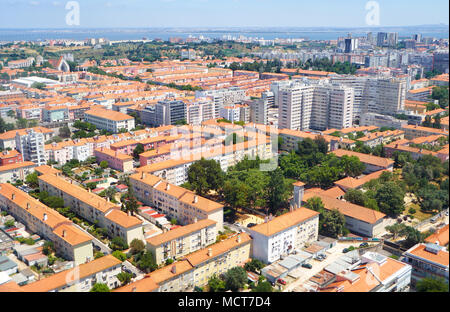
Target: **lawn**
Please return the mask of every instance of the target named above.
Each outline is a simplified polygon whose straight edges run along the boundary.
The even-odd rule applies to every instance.
[[[425,213],[420,210],[420,206],[418,204],[410,203],[406,208],[404,212],[405,214],[409,214],[408,211],[410,208],[414,208],[416,211],[416,213],[414,215],[413,213],[414,219],[421,221],[420,222],[431,217],[432,215],[432,213]]]

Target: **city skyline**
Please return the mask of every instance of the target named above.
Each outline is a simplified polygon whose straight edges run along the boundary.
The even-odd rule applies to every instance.
[[[6,29],[15,28],[67,28],[71,29],[90,28],[190,27],[348,27],[403,27],[407,26],[448,24],[448,1],[434,0],[435,5],[431,6],[421,1],[411,1],[399,0],[394,3],[386,1],[364,1],[350,0],[343,3],[329,0],[314,3],[303,1],[289,0],[277,1],[275,6],[274,0],[235,0],[229,1],[203,0],[155,0],[149,1],[137,0],[93,1],[79,0],[80,14],[79,25],[67,25],[66,17],[70,10],[66,10],[66,4],[71,1],[34,0],[6,0],[3,5],[3,9],[0,13],[0,28]],[[379,4],[379,24],[367,25],[367,15],[375,12],[372,3]]]

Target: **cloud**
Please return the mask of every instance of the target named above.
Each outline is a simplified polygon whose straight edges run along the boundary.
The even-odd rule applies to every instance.
[[[29,4],[33,6],[38,6],[40,4],[39,1],[30,1]]]

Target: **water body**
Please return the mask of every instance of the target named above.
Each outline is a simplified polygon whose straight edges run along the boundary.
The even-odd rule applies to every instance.
[[[243,29],[217,30],[201,29],[197,30],[175,29],[89,29],[61,29],[57,30],[43,29],[0,29],[0,41],[31,41],[64,39],[75,40],[83,40],[89,38],[106,38],[112,41],[125,40],[158,39],[167,40],[172,37],[188,38],[190,36],[198,37],[202,36],[214,39],[217,38],[221,39],[224,35],[252,37],[263,38],[269,40],[277,38],[303,38],[311,40],[335,40],[339,37],[345,37],[350,31],[354,37],[361,36],[365,36],[367,32],[360,29],[354,30],[349,29],[343,30],[322,29],[296,30],[289,29],[283,30],[247,30]],[[414,34],[421,33],[423,37],[433,37],[439,39],[449,37],[448,29],[439,28],[435,30],[429,29],[422,31],[418,29],[414,29],[394,30],[399,32],[399,37],[410,37]],[[371,30],[374,34],[379,30]]]

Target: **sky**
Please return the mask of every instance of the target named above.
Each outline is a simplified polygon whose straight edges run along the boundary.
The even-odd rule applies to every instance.
[[[78,0],[79,8],[79,25],[68,25],[65,17],[73,11],[66,10],[67,0],[0,0],[0,28],[90,28],[183,27],[349,27],[360,27],[367,26],[367,15],[375,13],[375,9],[366,10],[367,3],[375,3],[379,8],[379,26],[404,26],[434,24],[448,24],[449,14],[449,0],[380,0],[376,1],[362,0]]]

